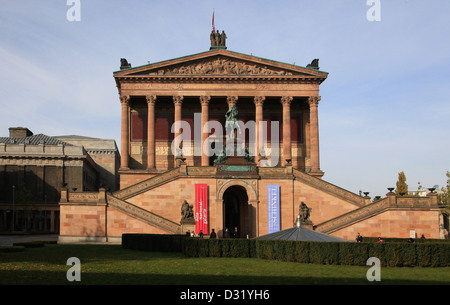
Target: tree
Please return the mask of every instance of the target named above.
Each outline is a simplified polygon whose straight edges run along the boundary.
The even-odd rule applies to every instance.
[[[398,180],[396,184],[396,189],[395,191],[396,195],[404,195],[408,193],[408,186],[406,183],[406,177],[403,171],[398,174]]]
[[[442,187],[440,191],[444,192],[438,195],[438,199],[441,204],[445,205],[447,210],[449,210],[450,198],[450,173],[448,170],[446,174],[447,178],[447,183],[446,187]]]

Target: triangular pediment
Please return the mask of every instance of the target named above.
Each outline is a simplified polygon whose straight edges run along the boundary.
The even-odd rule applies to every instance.
[[[142,66],[134,68],[130,68],[115,72],[115,77],[150,76],[298,76],[303,77],[326,78],[328,73],[312,69],[298,66],[252,56],[225,50],[216,50],[197,54]]]

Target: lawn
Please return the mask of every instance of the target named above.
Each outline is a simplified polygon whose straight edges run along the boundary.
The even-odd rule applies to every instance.
[[[0,253],[0,284],[47,284],[51,285],[76,284],[88,285],[93,284],[107,285],[111,284],[160,285],[285,285],[312,284],[365,284],[369,285],[386,284],[450,284],[450,267],[440,268],[397,268],[381,267],[381,282],[369,282],[365,276],[370,266],[354,266],[320,265],[292,263],[249,258],[187,258],[181,253],[146,252],[124,249],[119,245],[61,245],[52,244],[39,248],[27,248],[24,252],[10,253]],[[66,277],[67,271],[72,267],[66,264],[69,257],[78,257],[81,263],[81,282],[69,282]]]

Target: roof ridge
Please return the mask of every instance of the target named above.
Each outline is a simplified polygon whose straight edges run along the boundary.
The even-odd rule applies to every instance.
[[[57,145],[74,146],[71,144],[47,135],[40,133],[41,134],[36,134],[26,137],[21,138],[17,137],[0,137],[0,143],[9,144],[21,144],[36,145],[40,144],[51,145]]]

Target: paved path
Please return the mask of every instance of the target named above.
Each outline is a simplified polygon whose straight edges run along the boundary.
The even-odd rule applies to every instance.
[[[44,234],[42,235],[0,235],[0,246],[12,246],[14,242],[15,243],[21,242],[38,241],[57,241],[58,239],[58,235],[56,234]]]

